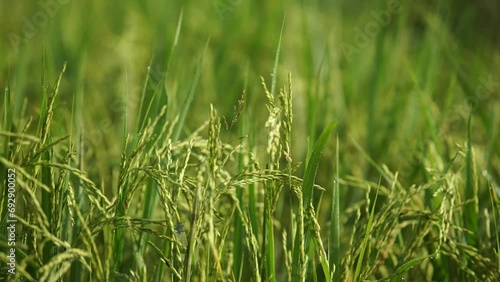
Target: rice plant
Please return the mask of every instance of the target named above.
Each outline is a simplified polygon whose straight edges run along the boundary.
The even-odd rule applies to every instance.
[[[420,2],[378,1],[363,6],[351,2],[293,1],[270,3],[215,0],[207,3],[166,1],[118,2],[41,1],[37,4],[1,4],[0,20],[6,31],[0,44],[0,84],[3,88],[0,121],[0,277],[6,281],[402,281],[500,281],[499,199],[500,146],[497,136],[500,127],[498,35],[494,28],[496,3],[468,4],[463,1]]]

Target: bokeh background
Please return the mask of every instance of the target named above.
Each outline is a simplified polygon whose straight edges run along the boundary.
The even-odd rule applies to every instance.
[[[283,39],[278,74],[278,86],[284,85],[288,72],[292,73],[294,88],[296,149],[299,156],[304,156],[308,136],[314,138],[326,123],[335,119],[340,122],[339,135],[343,138],[349,135],[358,140],[374,159],[397,166],[400,161],[394,156],[404,156],[405,152],[432,137],[425,119],[436,121],[436,133],[464,135],[464,130],[447,130],[446,125],[451,122],[461,129],[471,100],[474,104],[477,139],[492,152],[498,152],[498,144],[491,134],[498,126],[498,118],[493,118],[498,99],[499,7],[496,1],[383,1],[273,1],[216,0],[203,2],[187,1],[54,1],[16,2],[1,1],[0,81],[5,87],[10,76],[10,84],[19,103],[14,103],[16,116],[20,117],[22,101],[28,99],[26,112],[36,114],[40,103],[41,56],[45,56],[45,75],[49,81],[54,81],[64,62],[68,63],[58,107],[68,113],[76,96],[83,101],[82,117],[88,130],[95,129],[97,124],[103,128],[95,139],[104,139],[103,154],[119,155],[119,145],[112,138],[121,130],[119,121],[125,98],[132,119],[137,110],[148,66],[153,80],[163,80],[171,104],[180,105],[189,89],[206,42],[210,39],[196,95],[188,121],[193,128],[207,119],[210,102],[224,115],[229,116],[242,93],[246,74],[248,78],[248,101],[250,112],[257,125],[265,121],[264,96],[260,82],[260,75],[269,82],[281,27],[284,21]],[[477,99],[467,100],[484,81],[489,82]],[[60,117],[59,123],[68,123],[69,119]]]

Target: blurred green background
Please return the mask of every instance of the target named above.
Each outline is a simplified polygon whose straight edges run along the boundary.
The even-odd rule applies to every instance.
[[[402,160],[412,158],[404,154],[425,142],[426,138],[437,138],[440,143],[446,143],[443,137],[455,134],[464,137],[463,125],[470,100],[474,103],[476,141],[491,153],[488,158],[498,155],[498,144],[491,134],[498,128],[498,118],[494,117],[497,108],[499,81],[499,4],[494,1],[388,1],[272,1],[219,0],[202,2],[188,1],[43,1],[35,2],[1,2],[0,81],[5,87],[9,79],[16,101],[15,116],[20,117],[22,101],[28,98],[27,113],[36,115],[40,97],[41,57],[45,53],[46,77],[53,82],[64,61],[68,63],[58,107],[68,115],[75,96],[83,100],[82,115],[87,132],[94,130],[93,143],[104,143],[104,153],[118,156],[120,142],[114,142],[113,137],[118,135],[125,94],[131,119],[137,110],[148,65],[154,81],[164,80],[166,93],[172,105],[180,105],[190,86],[206,41],[210,40],[194,102],[187,120],[192,129],[208,118],[208,103],[213,103],[222,115],[231,115],[233,106],[242,94],[245,76],[248,71],[248,103],[251,115],[257,125],[264,121],[262,102],[264,98],[259,76],[269,81],[281,26],[284,19],[283,41],[278,76],[278,86],[285,84],[287,73],[291,71],[294,85],[296,156],[305,156],[307,136],[314,138],[327,122],[336,119],[340,121],[339,134],[343,140],[349,135],[358,140],[373,158],[397,169]],[[61,115],[55,121],[70,129],[69,118]],[[480,96],[473,93],[484,81],[490,81]],[[174,48],[175,36],[181,15],[180,33]],[[353,156],[348,162],[365,162]],[[355,165],[360,174],[366,166]],[[345,148],[344,153],[347,159],[351,148]]]
[[[17,126],[29,116],[38,117],[41,103],[40,81],[43,67],[47,82],[55,81],[63,63],[67,62],[52,128],[54,136],[62,136],[82,126],[86,147],[86,169],[91,177],[109,187],[116,179],[109,177],[118,168],[122,146],[123,116],[126,106],[129,130],[133,132],[145,79],[150,73],[146,93],[153,93],[159,84],[162,97],[168,97],[171,119],[176,115],[193,83],[195,72],[207,43],[207,48],[195,97],[186,121],[185,135],[209,119],[210,103],[229,120],[247,82],[245,115],[251,120],[258,144],[265,146],[267,133],[263,128],[267,116],[260,76],[269,84],[282,24],[284,28],[277,77],[278,87],[286,85],[288,72],[292,74],[294,98],[293,158],[297,161],[306,160],[309,140],[315,140],[330,121],[338,120],[337,133],[340,139],[341,173],[377,182],[379,174],[356,147],[355,142],[377,163],[387,165],[391,171],[399,171],[401,181],[406,185],[424,183],[432,177],[432,169],[458,165],[453,161],[465,148],[467,115],[471,109],[473,118],[473,143],[478,169],[481,173],[479,197],[488,200],[488,182],[499,192],[500,164],[499,120],[500,98],[500,2],[487,0],[475,1],[256,1],[234,0],[186,1],[111,1],[43,0],[35,1],[0,1],[0,86],[13,92],[14,120]],[[334,146],[327,146],[316,182],[327,185],[332,177]],[[343,207],[364,197],[364,193],[346,189],[343,195]],[[238,123],[224,134],[228,141],[242,137]],[[82,105],[76,109],[78,120],[71,120],[73,104]]]

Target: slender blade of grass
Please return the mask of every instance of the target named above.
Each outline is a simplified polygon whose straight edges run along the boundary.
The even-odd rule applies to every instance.
[[[150,82],[151,70],[151,66],[153,62],[154,58],[154,55],[151,59],[147,69],[147,71],[144,82],[143,87],[141,94],[141,99],[139,107],[139,111],[137,116],[135,130],[136,128],[136,134],[139,134],[143,129],[147,120],[150,107],[151,104],[154,100],[154,95],[156,92],[153,93],[153,97],[147,97],[148,93],[148,86]],[[149,103],[145,100],[149,98]]]
[[[170,63],[177,46],[181,30],[182,26],[183,18],[183,8],[182,6],[180,13],[177,23],[176,31],[173,44],[168,57],[166,65],[166,69],[168,72],[170,64]]]
[[[271,92],[271,96],[274,97],[276,92],[276,88],[278,69],[279,59],[280,57],[281,45],[283,33],[285,23],[286,15],[283,17],[282,24],[280,34],[277,47],[276,52],[273,69],[272,74]]]
[[[498,230],[499,224],[497,219],[497,215],[500,210],[499,208],[498,201],[494,188],[492,183],[490,183],[490,187],[489,191],[493,217],[495,230]],[[498,232],[496,232],[496,253],[497,265],[497,269],[500,273],[500,236]]]
[[[323,150],[331,133],[336,126],[336,122],[332,122],[323,131],[315,145],[307,166],[302,187],[303,201],[301,204],[304,210],[308,210],[313,196],[313,187]],[[296,235],[293,248],[292,267],[292,281],[299,281],[301,269],[304,267],[300,262],[300,245],[304,246],[305,252],[307,255],[309,248],[310,233],[307,229],[305,232],[303,241]]]
[[[427,259],[433,256],[429,255],[413,259],[409,261],[408,261],[397,268],[395,273],[391,276],[390,281],[393,282],[398,282],[404,279],[404,275],[411,269],[415,266],[419,264],[426,259]]]
[[[477,203],[477,187],[475,187],[474,178],[474,165],[472,147],[471,141],[472,127],[472,111],[471,111],[468,118],[467,133],[467,149],[466,156],[465,179],[465,196],[464,201],[469,201],[465,204],[463,213],[464,219],[464,225],[470,232],[465,233],[465,237],[468,244],[477,247],[478,241],[477,237],[478,235],[478,221],[479,215],[476,207]]]
[[[336,171],[333,183],[334,183],[332,197],[331,201],[332,203],[332,207],[330,219],[330,234],[329,263],[330,271],[334,271],[334,277],[333,281],[340,281],[340,203],[339,170],[339,140],[337,135],[336,149],[336,153],[335,168]]]
[[[204,59],[207,50],[210,42],[210,38],[208,38],[205,45],[200,61],[196,68],[194,77],[189,90],[184,101],[183,105],[180,110],[179,118],[177,123],[175,126],[172,137],[173,141],[178,140],[179,137],[183,128],[187,113],[190,107],[194,97],[198,83],[200,77]]]

